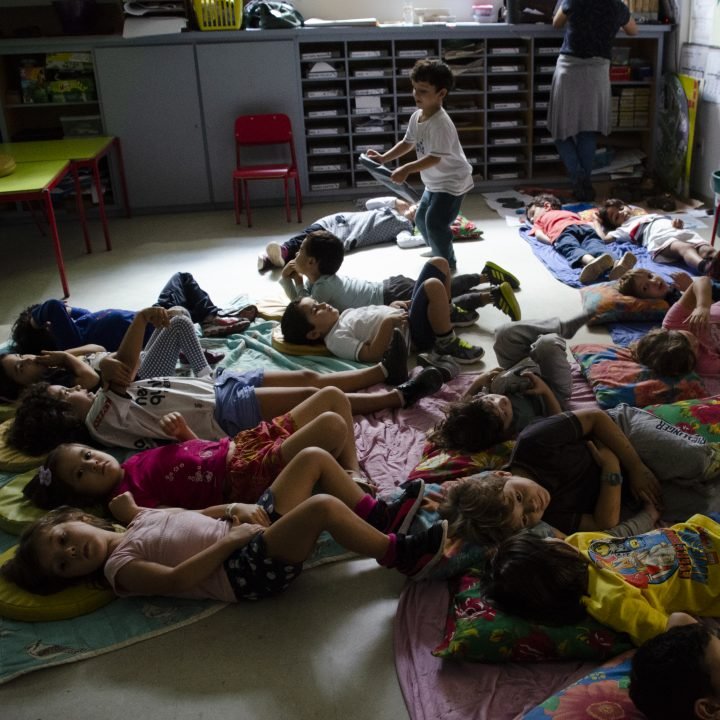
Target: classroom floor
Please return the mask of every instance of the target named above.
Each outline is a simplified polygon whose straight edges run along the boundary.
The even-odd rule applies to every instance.
[[[159,637],[86,661],[33,673],[0,687],[1,714],[8,720],[57,718],[123,720],[129,717],[183,720],[226,717],[263,720],[292,717],[296,720],[401,720],[408,717],[395,674],[392,644],[393,618],[404,578],[367,560],[352,560],[308,571],[284,596],[259,603],[226,608],[208,619]],[[303,225],[285,223],[283,211],[269,208],[253,210],[254,228],[234,224],[233,211],[110,218],[114,251],[106,253],[99,222],[90,222],[95,253],[84,255],[81,234],[72,219],[62,222],[60,229],[73,304],[97,310],[105,307],[140,308],[152,304],[165,280],[176,270],[190,271],[220,306],[242,293],[258,300],[281,295],[272,275],[258,275],[255,258],[269,240],[282,241],[316,218],[334,211],[357,209],[349,202],[305,206]],[[488,258],[515,272],[523,285],[518,297],[524,317],[572,317],[582,310],[578,291],[557,283],[536,260],[516,230],[489,209],[478,194],[465,200],[462,212],[484,230],[484,240],[456,244],[460,272],[479,272]],[[0,340],[7,339],[13,320],[25,305],[62,294],[49,239],[40,235],[35,225],[7,225],[0,218],[0,251],[5,269],[0,287]],[[378,280],[393,274],[416,275],[423,263],[422,248],[406,250],[387,245],[348,255],[342,272]],[[480,322],[463,335],[486,348],[485,363],[466,367],[467,373],[493,367],[492,330],[507,319],[491,306],[482,310]],[[604,329],[580,330],[575,341],[608,341]]]

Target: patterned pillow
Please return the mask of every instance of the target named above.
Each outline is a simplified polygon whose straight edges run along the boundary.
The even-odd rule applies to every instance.
[[[689,434],[701,436],[710,442],[720,442],[720,396],[683,401],[670,404],[650,405],[646,409],[669,423],[675,425]]]
[[[480,471],[498,469],[504,467],[508,462],[514,442],[510,441],[497,444],[484,451],[472,455],[437,447],[434,443],[427,441],[424,447],[422,456],[416,467],[409,473],[408,480],[423,479],[427,483],[440,483],[473,474]]]
[[[693,372],[679,378],[660,377],[644,366],[634,361],[630,349],[610,345],[594,344],[581,344],[573,346],[571,350],[581,368],[582,373],[590,385],[600,406],[606,409],[622,403],[637,407],[644,407],[650,404],[665,403],[705,397],[708,393],[699,375]]]
[[[465,575],[450,582],[451,598],[444,639],[431,653],[438,657],[493,663],[502,662],[532,662],[562,659],[606,659],[630,648],[631,644],[627,635],[615,631],[602,625],[588,616],[587,620],[574,626],[545,626],[508,615],[494,608],[483,599],[478,578],[471,575]]]
[[[630,650],[604,664],[587,675],[549,698],[523,716],[523,720],[547,720],[551,718],[561,719],[586,720],[604,718],[615,720],[644,720],[645,716],[634,706],[628,694],[632,655],[634,651]]]
[[[470,221],[463,215],[458,215],[451,225],[451,230],[453,239],[462,240],[480,239],[482,237],[483,231],[479,230],[474,223]]]
[[[591,285],[580,289],[584,311],[592,315],[589,325],[594,325],[615,322],[661,322],[668,310],[670,305],[663,299],[643,299],[621,294],[616,287],[615,282]]]
[[[40,465],[44,462],[46,455],[34,457],[25,454],[9,446],[6,442],[6,437],[12,425],[13,420],[8,420],[0,424],[0,471],[13,472],[21,472]]]

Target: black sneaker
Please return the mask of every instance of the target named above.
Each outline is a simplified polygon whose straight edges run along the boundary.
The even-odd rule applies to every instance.
[[[381,362],[387,373],[386,383],[390,385],[399,385],[408,381],[408,372],[407,368],[408,350],[402,331],[398,328],[394,328],[392,337],[390,343],[383,356]]]
[[[411,535],[397,535],[396,558],[394,567],[400,572],[415,580],[420,580],[426,577],[431,569],[439,562],[442,557],[447,538],[448,526],[447,520],[443,520],[424,531]]]
[[[407,408],[413,405],[420,399],[434,394],[440,390],[443,384],[443,374],[437,367],[427,367],[414,377],[397,386],[397,390],[402,394],[403,400],[403,408]]]
[[[402,534],[406,533],[422,502],[425,484],[421,478],[407,483],[404,491],[400,497],[389,503],[379,499],[375,507],[367,519],[368,523],[382,532]]]
[[[438,352],[432,350],[426,353],[422,353],[417,355],[418,364],[424,367],[436,367],[442,374],[444,382],[448,382],[456,377],[460,374],[460,366],[451,356],[439,354]]]
[[[467,327],[476,323],[479,318],[479,314],[474,310],[467,310],[451,302],[450,311],[450,321],[453,327]]]

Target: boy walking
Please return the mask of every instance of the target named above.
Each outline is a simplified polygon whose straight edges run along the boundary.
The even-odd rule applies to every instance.
[[[626,252],[619,261],[608,251],[597,227],[576,213],[563,210],[559,199],[555,195],[543,194],[534,197],[526,210],[527,221],[532,225],[531,234],[541,241],[549,244],[566,259],[571,267],[583,266],[579,279],[582,284],[590,284],[596,282],[607,272],[610,280],[618,279],[626,272],[635,266],[637,259],[632,253]]]
[[[393,338],[395,327],[409,334],[418,351],[431,351],[426,358],[429,363],[445,369],[452,373],[444,359],[448,356],[463,364],[474,363],[482,358],[485,351],[456,336],[451,321],[449,277],[430,261],[424,266],[415,285],[411,302],[396,301],[392,306],[374,305],[340,311],[326,303],[320,303],[309,297],[298,298],[289,304],[281,321],[281,328],[286,341],[298,344],[310,344],[323,341],[329,350],[338,357],[364,362],[373,362],[381,356]]]
[[[415,149],[417,159],[400,166],[393,171],[391,179],[401,185],[410,174],[419,172],[425,188],[415,215],[415,223],[435,255],[446,259],[452,272],[457,265],[452,242],[451,224],[459,212],[464,195],[473,188],[472,169],[461,147],[456,128],[443,106],[443,102],[454,82],[452,72],[446,64],[438,60],[423,59],[417,62],[411,72],[414,100],[419,109],[412,115],[404,139],[383,154],[368,149],[367,156],[382,164],[401,157]]]
[[[340,311],[370,305],[392,305],[395,301],[411,301],[416,280],[401,275],[393,276],[382,281],[373,281],[336,275],[344,259],[344,246],[339,238],[324,230],[311,232],[305,237],[295,258],[286,264],[282,272],[280,283],[290,300],[305,296],[331,305]],[[520,320],[521,312],[511,285],[519,286],[518,278],[494,263],[487,263],[481,274],[456,275],[452,277],[446,259],[439,257],[430,260],[442,276],[443,283],[449,278],[449,288],[452,299],[451,320],[456,324],[470,324],[479,318],[475,309],[491,303],[514,320]],[[496,287],[482,291],[473,290],[479,283],[490,283]]]

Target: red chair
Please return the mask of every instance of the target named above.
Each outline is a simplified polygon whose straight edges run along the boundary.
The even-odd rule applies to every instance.
[[[297,219],[301,223],[301,214],[302,198],[291,124],[287,114],[264,114],[239,116],[235,122],[236,156],[236,169],[233,173],[233,182],[236,223],[240,223],[244,195],[244,203],[247,210],[248,227],[252,226],[248,184],[248,180],[259,180],[280,179],[284,181],[285,203],[287,221],[291,222],[288,181],[294,178]],[[270,164],[243,164],[241,157],[241,148],[252,146],[284,145],[288,145],[289,162]]]

